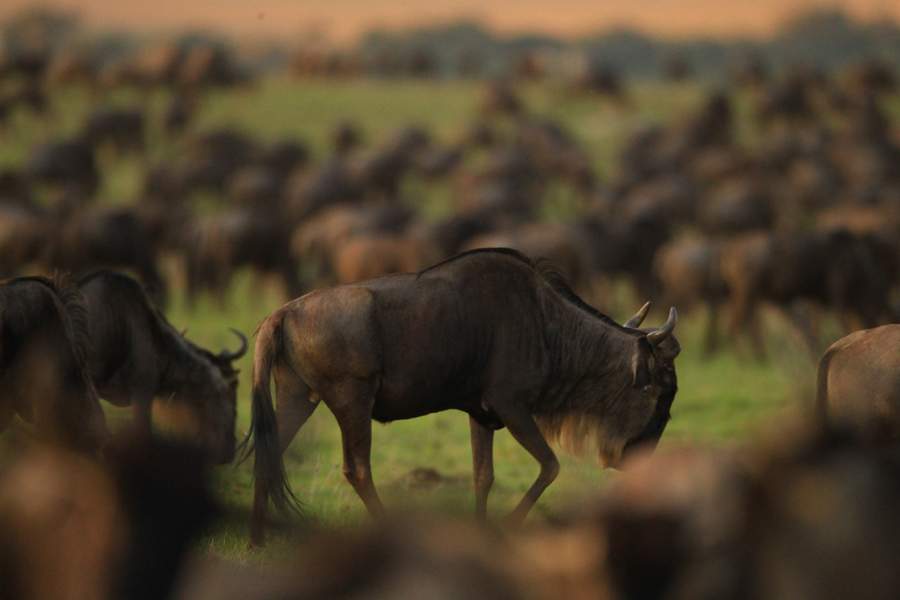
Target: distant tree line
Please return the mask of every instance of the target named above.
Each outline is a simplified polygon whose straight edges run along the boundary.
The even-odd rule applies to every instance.
[[[318,36],[303,34],[288,42],[269,41],[265,52],[242,56],[245,67],[254,72],[275,71],[297,63],[297,57],[376,76],[409,75],[445,77],[469,77],[563,75],[582,71],[586,63],[635,78],[693,76],[705,79],[722,79],[741,62],[753,61],[772,71],[798,64],[828,71],[865,60],[877,59],[895,69],[900,69],[900,23],[886,18],[875,21],[859,21],[838,10],[819,10],[796,17],[767,38],[714,37],[667,40],[629,29],[618,29],[567,40],[539,33],[500,35],[473,21],[461,21],[400,30],[376,29],[366,33],[350,47],[336,48]],[[75,46],[88,49],[100,64],[127,54],[147,42],[147,34],[134,35],[120,31],[89,31],[74,13],[42,9],[30,9],[0,22],[0,57],[39,51],[54,53]],[[188,31],[174,35],[179,46],[239,47],[239,43],[218,32]]]
[[[775,69],[796,63],[829,71],[867,59],[878,58],[900,69],[900,24],[894,21],[861,22],[838,10],[821,10],[804,14],[787,23],[769,38],[695,38],[677,41],[660,39],[632,30],[622,29],[589,35],[575,40],[565,40],[541,34],[502,36],[491,32],[475,22],[460,22],[401,31],[372,30],[362,38],[357,48],[357,54],[392,53],[397,55],[426,54],[438,65],[439,73],[452,74],[463,66],[466,60],[478,61],[486,73],[505,73],[526,55],[547,58],[558,63],[568,56],[602,63],[631,77],[650,78],[663,75],[667,65],[675,59],[688,65],[692,73],[703,78],[723,78],[736,63],[752,59]]]

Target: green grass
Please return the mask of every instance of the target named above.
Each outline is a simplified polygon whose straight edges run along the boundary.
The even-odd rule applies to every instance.
[[[452,140],[477,113],[480,88],[470,83],[348,82],[294,82],[277,79],[262,82],[250,90],[214,93],[203,108],[198,127],[234,124],[265,140],[296,135],[309,142],[319,157],[325,153],[331,128],[343,118],[361,124],[371,144],[395,129],[413,122],[425,126],[443,140]],[[771,420],[780,418],[811,386],[815,368],[798,341],[785,333],[781,319],[769,317],[771,359],[760,365],[733,348],[707,361],[700,355],[704,316],[687,314],[677,331],[684,350],[677,361],[680,389],[662,446],[690,443],[737,444]],[[467,418],[462,413],[450,412],[374,428],[373,457],[375,480],[389,508],[412,507],[467,512],[472,504]],[[635,88],[630,109],[612,106],[602,100],[534,86],[524,90],[530,108],[565,122],[592,153],[602,174],[612,171],[617,146],[635,128],[645,123],[666,121],[694,107],[703,95],[696,87],[647,84]],[[363,507],[341,475],[339,434],[334,420],[326,408],[318,409],[285,456],[290,482],[313,518],[332,525],[349,525],[364,518]],[[189,312],[178,288],[169,317],[177,329],[187,328],[192,339],[213,349],[235,342],[226,327],[232,326],[250,334],[264,317],[283,302],[276,285],[241,274],[224,305],[206,299]],[[90,101],[88,94],[75,90],[55,99],[56,116],[45,120],[17,114],[4,132],[6,143],[0,145],[0,164],[15,164],[25,158],[29,144],[75,130]],[[534,461],[503,430],[495,442],[496,483],[489,504],[494,515],[510,510],[538,472]],[[541,499],[533,517],[539,520],[599,488],[611,474],[601,472],[592,461],[564,457],[560,477]],[[144,160],[103,154],[102,159],[107,178],[101,195],[106,202],[125,202],[137,194]],[[251,500],[250,466],[224,467],[217,472],[216,488],[224,504],[238,511],[248,511]],[[211,552],[242,560],[276,555],[279,545],[256,557],[246,549],[247,525],[239,520],[218,528],[207,540]],[[250,356],[242,360],[238,427],[241,434],[248,427]],[[177,151],[177,145],[154,131],[149,161]],[[434,486],[415,485],[409,474],[417,468],[434,468],[442,475]],[[450,189],[429,190],[413,183],[411,192],[428,196],[433,204],[447,204]],[[141,99],[154,108],[163,105],[164,96]],[[110,100],[127,104],[139,99],[126,93]],[[630,299],[618,303],[624,311],[639,304]],[[565,207],[567,200],[554,193],[554,201]],[[548,209],[549,216],[562,209]]]

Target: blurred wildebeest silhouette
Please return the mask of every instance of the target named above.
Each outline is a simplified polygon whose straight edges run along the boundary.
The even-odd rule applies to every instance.
[[[481,111],[485,116],[508,115],[517,115],[525,111],[524,104],[511,85],[507,82],[498,80],[491,82],[484,87],[483,96],[481,102]]]
[[[242,267],[251,267],[259,273],[268,273],[277,276],[282,284],[288,297],[301,293],[302,287],[299,277],[299,265],[291,251],[291,227],[287,221],[260,209],[240,208],[198,218],[188,225],[185,236],[183,256],[186,267],[188,290],[188,301],[193,302],[199,292],[206,290],[214,294],[222,303],[235,272]]]
[[[33,148],[25,168],[26,172],[33,181],[57,187],[64,192],[72,192],[90,200],[96,192],[101,182],[101,175],[96,162],[92,142],[83,136],[40,144]]]
[[[106,144],[111,145],[119,153],[131,151],[136,152],[143,152],[145,145],[145,120],[143,112],[137,109],[105,107],[93,110],[87,117],[84,126],[84,137],[96,148]]]
[[[410,208],[397,204],[377,204],[355,205],[339,204],[318,212],[312,217],[303,221],[293,234],[291,241],[291,251],[297,263],[314,267],[316,280],[320,283],[331,284],[342,281],[338,274],[340,262],[345,274],[371,272],[371,268],[390,268],[389,272],[395,272],[388,263],[396,262],[398,267],[419,264],[430,255],[432,245],[427,235],[420,235],[408,242],[400,241],[415,215]],[[359,257],[359,248],[348,250],[347,244],[356,238],[365,238],[369,240],[391,239],[398,243],[390,243],[389,257]],[[407,258],[401,255],[408,249],[414,253]]]
[[[0,277],[4,278],[14,276],[22,272],[23,268],[37,261],[43,255],[49,228],[48,215],[36,206],[27,201],[8,200],[4,197],[0,202]]]
[[[669,243],[661,247],[654,257],[654,274],[659,281],[667,302],[671,303],[688,310],[699,304],[704,305],[707,311],[707,324],[704,351],[708,356],[718,348],[719,340],[719,309],[727,301],[727,288],[722,278],[720,263],[721,242],[699,238],[683,238]]]
[[[828,421],[842,422],[857,429],[861,434],[871,436],[881,443],[896,443],[900,438],[900,324],[891,324],[872,329],[857,331],[842,338],[834,343],[826,350],[819,363],[817,399],[817,407]]]
[[[557,223],[533,223],[507,229],[502,229],[472,238],[466,243],[466,249],[501,247],[513,248],[534,259],[548,259],[577,291],[588,291],[592,266],[591,261],[591,244],[582,229],[571,224]]]
[[[453,408],[469,413],[472,435],[477,515],[484,519],[493,476],[492,431],[505,427],[540,464],[540,474],[508,520],[519,524],[558,472],[559,464],[547,440],[555,440],[576,450],[592,445],[604,465],[615,466],[636,446],[655,445],[664,431],[677,388],[674,361],[681,349],[672,333],[678,320],[674,307],[662,328],[637,330],[649,307],[621,326],[580,300],[556,273],[536,266],[522,254],[506,248],[470,251],[420,272],[312,292],[274,312],[259,328],[255,352],[252,427],[244,444],[255,444],[255,493],[251,535],[253,543],[262,543],[268,498],[282,510],[290,506],[292,497],[285,477],[282,453],[321,400],[333,411],[342,432],[345,475],[372,515],[382,515],[383,508],[372,481],[370,464],[371,422],[406,419]],[[269,385],[273,374],[278,385],[278,409],[274,410]]]
[[[723,278],[729,289],[732,313],[731,329],[734,336],[749,330],[756,354],[760,359],[766,354],[756,312],[760,302],[767,301],[784,308],[795,309],[788,315],[795,317],[811,353],[817,358],[819,351],[815,334],[807,320],[796,312],[796,302],[813,302],[836,311],[846,330],[853,330],[850,319],[855,318],[865,326],[877,325],[892,314],[890,295],[894,279],[895,260],[884,254],[877,239],[867,236],[857,236],[844,229],[830,231],[772,232],[748,234],[730,241],[723,248],[721,265]]]
[[[628,97],[621,73],[613,65],[594,57],[589,57],[586,61],[580,74],[575,83],[576,90],[596,94],[608,98],[618,104],[624,104],[628,101]]]
[[[45,72],[45,82],[51,89],[66,86],[80,85],[91,89],[96,85],[98,70],[97,57],[86,48],[72,46],[60,51],[55,52]]]
[[[414,272],[424,268],[442,258],[438,250],[428,240],[409,235],[401,236],[375,233],[371,234],[354,235],[339,245],[331,254],[331,266],[337,283],[353,283],[395,273]]]
[[[665,57],[662,62],[661,69],[662,74],[665,79],[671,82],[682,82],[691,78],[693,74],[692,66],[688,58],[682,54],[673,53]]]
[[[139,276],[156,303],[164,307],[168,299],[168,285],[158,266],[158,251],[152,231],[148,227],[145,217],[132,207],[117,207],[100,206],[83,209],[55,219],[56,224],[48,234],[42,260],[49,267],[81,275],[101,267],[131,269]]]
[[[39,435],[53,441],[84,451],[97,452],[106,438],[105,419],[87,370],[87,359],[90,344],[85,307],[77,289],[64,282],[38,277],[24,277],[5,282],[0,287],[0,409],[0,430],[5,429],[15,414],[34,425]]]
[[[258,154],[259,145],[250,135],[229,127],[223,127],[194,135],[188,141],[188,149],[183,164],[185,183],[190,190],[206,190],[219,193],[224,191],[228,180],[238,168],[251,163]]]
[[[242,344],[236,352],[225,351],[215,354],[194,344],[175,330],[149,299],[139,283],[126,275],[109,271],[98,271],[81,278],[78,283],[87,309],[91,343],[87,363],[92,380],[101,397],[117,406],[133,406],[138,431],[149,435],[151,427],[151,405],[154,398],[190,407],[201,438],[200,444],[213,460],[219,463],[228,463],[233,459],[235,442],[234,431],[238,377],[232,363],[240,358],[247,351],[247,339],[235,330]]]
[[[432,144],[430,135],[424,128],[417,126],[409,126],[395,133],[381,146],[371,151],[368,155],[361,157],[354,167],[355,176],[367,195],[379,200],[397,199],[402,178],[414,168],[416,156]]]

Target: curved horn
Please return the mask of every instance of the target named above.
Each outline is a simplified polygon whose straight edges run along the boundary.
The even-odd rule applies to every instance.
[[[228,329],[237,336],[241,341],[241,346],[236,352],[229,352],[226,350],[222,351],[219,355],[222,359],[230,361],[237,360],[246,354],[248,347],[248,339],[240,332],[232,327]]]
[[[638,312],[627,321],[624,325],[624,327],[631,328],[638,328],[642,323],[646,317],[648,313],[652,303],[648,301],[640,308]]]
[[[676,308],[671,306],[667,321],[659,328],[647,334],[647,339],[653,346],[657,346],[670,336],[674,330],[678,320],[678,316]]]

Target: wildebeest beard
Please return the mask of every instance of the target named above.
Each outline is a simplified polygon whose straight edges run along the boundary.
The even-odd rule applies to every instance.
[[[578,456],[595,456],[603,467],[617,467],[628,453],[638,447],[655,448],[670,418],[670,410],[678,388],[673,381],[664,376],[658,397],[646,396],[632,387],[627,379],[618,382],[617,388],[609,388],[604,395],[596,399],[582,398],[571,405],[548,413],[535,415],[535,419],[547,442],[568,453]]]

